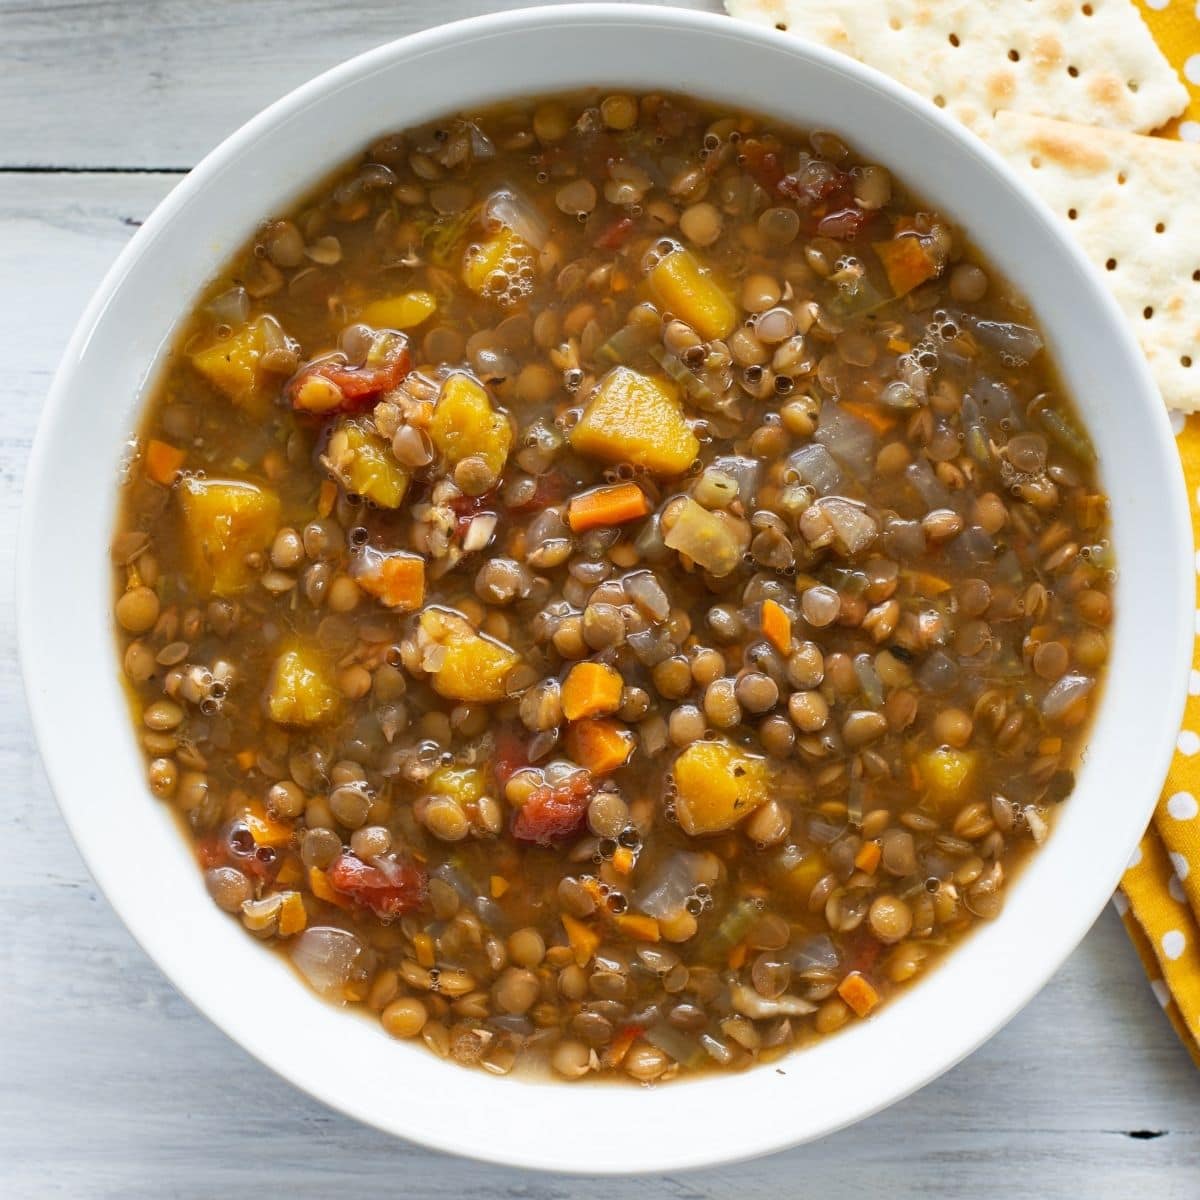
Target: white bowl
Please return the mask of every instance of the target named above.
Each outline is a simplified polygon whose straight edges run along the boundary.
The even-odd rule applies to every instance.
[[[363,1121],[440,1149],[525,1167],[609,1173],[679,1169],[747,1157],[808,1140],[864,1117],[936,1077],[993,1033],[1033,996],[1081,939],[1110,895],[1148,819],[1175,742],[1192,645],[1191,541],[1180,469],[1168,421],[1140,355],[1113,301],[1052,217],[982,145],[932,107],[878,74],[817,47],[719,17],[663,8],[599,5],[517,11],[434,29],[366,53],[292,92],[217,147],[163,202],[121,254],[78,325],[52,388],[28,470],[19,563],[20,649],[37,738],[59,803],[94,877],[140,944],[199,1009],[260,1060],[314,1096]],[[118,460],[173,329],[200,289],[265,216],[279,211],[378,134],[502,97],[578,87],[584,83],[688,92],[844,134],[861,155],[885,164],[960,223],[1029,298],[1099,450],[1120,566],[1110,675],[1077,785],[1050,839],[1012,889],[1002,917],[967,939],[943,966],[873,1017],[773,1067],[656,1087],[592,1086],[495,1078],[446,1064],[418,1046],[391,1040],[371,1021],[327,1005],[211,904],[185,841],[164,806],[150,796],[121,688],[110,614],[109,538],[114,524]]]

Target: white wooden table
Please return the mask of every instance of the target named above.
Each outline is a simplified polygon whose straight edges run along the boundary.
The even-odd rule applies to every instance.
[[[1200,1196],[1200,1078],[1159,1012],[1115,914],[1109,910],[1045,992],[985,1048],[918,1095],[853,1129],[814,1145],[750,1164],[676,1177],[613,1183],[525,1174],[435,1155],[352,1123],[282,1083],[197,1015],[135,946],[86,873],[59,817],[34,749],[15,660],[12,599],[0,588],[0,1025],[0,1197],[204,1197],[253,1193],[293,1197],[376,1195],[597,1199],[793,1195],[820,1200],[870,1196],[1141,1197],[1187,1200]],[[133,230],[193,162],[255,111],[309,76],[363,49],[442,20],[507,7],[492,0],[360,0],[344,7],[325,0],[0,0],[0,555],[0,578],[9,578],[23,471],[37,416],[59,354],[88,295]]]

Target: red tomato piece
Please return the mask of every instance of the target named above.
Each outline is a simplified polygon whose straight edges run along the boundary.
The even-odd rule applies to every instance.
[[[594,242],[596,248],[611,250],[619,250],[629,238],[634,228],[634,220],[629,217],[623,217],[614,222],[601,232]]]
[[[519,840],[546,846],[576,833],[582,824],[594,789],[590,773],[581,770],[554,787],[544,785],[534,790],[513,817],[512,835]]]
[[[769,192],[774,192],[779,186],[785,172],[777,152],[762,142],[755,139],[749,139],[742,143],[740,151],[741,160],[758,183]]]
[[[289,397],[294,407],[304,411],[306,406],[297,401],[304,381],[313,376],[321,376],[336,386],[342,394],[343,401],[334,407],[321,409],[321,416],[360,411],[371,406],[378,396],[396,387],[407,375],[411,369],[411,359],[406,339],[396,334],[394,340],[379,361],[356,367],[349,366],[340,354],[327,357],[308,364],[293,377],[288,386]]]
[[[425,898],[427,879],[425,871],[409,861],[396,861],[380,858],[369,864],[352,854],[343,852],[328,868],[327,877],[330,886],[352,900],[360,907],[369,909],[382,920],[391,920],[418,909]]]
[[[537,477],[535,490],[529,499],[520,504],[510,506],[508,511],[522,513],[539,511],[563,500],[571,490],[571,483],[562,472],[553,469]]]
[[[498,783],[502,788],[516,772],[529,765],[525,745],[517,736],[511,733],[501,733],[496,738],[492,761],[492,771]]]

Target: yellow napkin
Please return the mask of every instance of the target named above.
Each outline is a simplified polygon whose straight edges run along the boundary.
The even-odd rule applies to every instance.
[[[1200,654],[1194,655],[1192,681],[1182,729],[1167,781],[1153,818],[1125,874],[1115,901],[1150,979],[1152,989],[1196,1063],[1200,1067]],[[1137,0],[1144,17],[1160,47],[1187,84],[1192,100],[1188,111],[1170,133],[1190,141],[1200,141],[1200,7],[1195,0]],[[1194,532],[1200,528],[1200,415],[1184,418],[1172,417],[1187,484]]]

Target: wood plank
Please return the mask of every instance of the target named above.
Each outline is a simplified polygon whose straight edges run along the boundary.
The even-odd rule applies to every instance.
[[[249,117],[299,84],[347,58],[385,42],[448,20],[521,6],[498,0],[362,0],[348,6],[312,0],[246,0],[198,5],[184,0],[101,0],[92,4],[71,0],[0,0],[0,35],[5,70],[0,71],[0,166],[139,167],[190,166]],[[694,0],[679,6],[719,9],[718,0]],[[524,6],[539,7],[549,0],[524,0]]]

